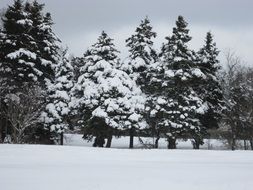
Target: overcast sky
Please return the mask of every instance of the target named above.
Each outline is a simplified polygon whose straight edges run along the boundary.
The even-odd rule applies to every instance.
[[[159,0],[68,0],[37,0],[46,5],[45,10],[51,12],[55,24],[53,29],[63,42],[63,44],[68,46],[70,52],[79,57],[89,46],[95,42],[99,34],[104,30],[115,40],[115,44],[121,52],[122,59],[127,55],[127,50],[125,47],[125,39],[131,35],[142,19],[146,16],[150,18],[152,25],[158,36],[155,42],[155,47],[160,48],[165,36],[170,35],[178,15],[183,15],[189,24],[190,34],[193,38],[190,45],[192,49],[197,49],[202,46],[206,32],[211,31],[213,34],[218,47],[221,51],[221,60],[224,53],[227,49],[231,49],[237,53],[248,65],[253,65],[253,0]],[[0,0],[0,8],[4,8],[8,4],[12,3],[12,0]]]

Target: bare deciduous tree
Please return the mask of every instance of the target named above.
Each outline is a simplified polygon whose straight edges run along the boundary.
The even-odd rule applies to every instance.
[[[253,150],[252,132],[253,110],[253,75],[252,69],[244,67],[242,67],[242,62],[240,58],[236,56],[235,52],[228,51],[226,54],[226,68],[222,75],[222,85],[227,109],[224,114],[223,120],[228,131],[228,137],[227,135],[228,144],[230,144],[232,150],[236,150],[236,140],[244,140],[244,149],[247,149],[246,141],[249,140],[252,145]]]
[[[5,99],[6,105],[7,105],[5,109],[3,111],[5,116],[8,120],[9,121],[12,128],[13,133],[12,134],[12,141],[15,143],[23,143],[25,139],[25,131],[29,129],[31,127],[36,127],[36,126],[39,122],[40,117],[42,109],[44,108],[43,105],[44,104],[43,97],[41,93],[41,89],[37,86],[31,87],[25,86],[22,91],[15,94],[8,94]]]

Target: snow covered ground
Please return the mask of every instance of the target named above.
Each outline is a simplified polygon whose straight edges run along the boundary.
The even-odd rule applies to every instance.
[[[253,187],[253,152],[249,151],[236,151],[182,150],[170,150],[162,149],[158,150],[150,149],[113,149],[82,147],[68,146],[18,145],[0,145],[0,189],[3,190],[143,190],[223,190],[251,190]]]

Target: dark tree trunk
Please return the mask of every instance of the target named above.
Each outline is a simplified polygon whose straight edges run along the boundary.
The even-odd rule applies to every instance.
[[[105,142],[104,137],[99,137],[98,140],[98,147],[104,147]]]
[[[112,135],[110,135],[109,137],[108,135],[106,146],[106,148],[110,148],[111,147],[112,139]]]
[[[236,139],[234,134],[232,137],[231,150],[234,151],[236,147]]]
[[[247,143],[245,139],[244,140],[244,150],[247,150]]]
[[[93,147],[97,147],[98,146],[97,143],[97,138],[96,136],[93,144]]]
[[[168,138],[168,149],[176,149],[176,139],[174,138]]]
[[[13,138],[13,143],[16,144],[18,143],[17,132],[16,128],[15,130],[14,128],[12,136]]]
[[[105,143],[104,137],[100,136],[98,136],[97,138],[96,136],[94,143],[93,142],[93,147],[104,147],[104,143]]]
[[[130,148],[134,148],[134,129],[135,128],[131,127],[129,132],[130,138],[129,148],[132,149]]]
[[[159,144],[158,144],[160,137],[157,137],[155,141],[155,145],[154,148],[158,148]]]
[[[193,149],[200,149],[200,141],[198,139],[194,139],[192,142],[193,146]]]
[[[250,139],[250,145],[252,151],[253,149],[253,139]]]
[[[235,131],[236,127],[232,124],[231,129],[231,138],[232,136],[231,141],[232,139],[231,144],[231,149],[233,152],[236,148],[236,129]]]
[[[63,145],[64,143],[64,133],[62,131],[60,134],[60,145]]]

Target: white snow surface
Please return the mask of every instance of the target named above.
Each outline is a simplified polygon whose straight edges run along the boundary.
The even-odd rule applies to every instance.
[[[28,50],[21,48],[20,49],[7,55],[7,57],[11,59],[15,59],[23,55],[25,55],[30,58],[35,59],[36,59],[37,55],[34,53]]]
[[[192,70],[192,74],[196,76],[197,77],[206,79],[205,78],[207,77],[205,75],[200,69],[196,68]]]
[[[64,146],[21,145],[2,145],[0,147],[0,181],[2,190],[106,190],[174,190],[248,190],[252,189],[253,185],[252,177],[253,173],[253,152],[249,151],[234,151],[182,150],[158,150],[136,149],[132,150],[124,149],[110,149],[82,147]]]

